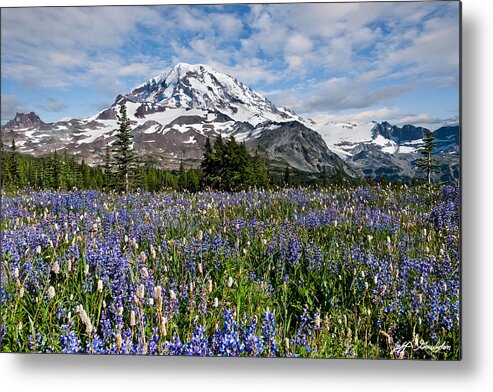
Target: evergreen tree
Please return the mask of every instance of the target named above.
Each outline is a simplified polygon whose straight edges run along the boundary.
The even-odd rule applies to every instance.
[[[19,163],[19,159],[15,141],[16,140],[12,139],[11,150],[9,170],[10,172],[10,178],[13,183],[14,186],[20,186],[20,180]]]
[[[108,143],[105,148],[105,155],[103,165],[103,171],[104,175],[103,180],[103,186],[108,189],[111,189],[113,186],[113,166],[111,153],[111,149],[109,143]]]
[[[191,169],[186,173],[186,189],[187,189],[192,192],[197,192],[199,189],[199,185],[200,181],[199,176],[197,172],[197,170]]]
[[[262,188],[268,188],[270,180],[266,162],[266,159],[260,154],[258,150],[257,150],[255,155],[253,159],[253,165],[254,169],[253,173],[254,177],[254,183],[257,187]]]
[[[222,179],[223,183],[222,189],[230,191],[237,190],[241,187],[242,174],[241,159],[239,150],[235,140],[232,135],[228,140],[224,146],[223,151],[222,167],[223,175]]]
[[[55,189],[59,189],[61,184],[61,164],[57,151],[55,150],[53,154],[51,163],[53,166],[53,177],[52,181],[54,190]]]
[[[289,187],[291,184],[291,174],[290,167],[288,166],[286,166],[284,173],[284,185],[285,187]]]
[[[86,164],[84,158],[81,163],[81,167],[82,181],[81,185],[83,189],[87,189],[91,188],[92,177],[91,174],[90,167]]]
[[[325,166],[322,170],[321,176],[320,178],[321,182],[321,186],[325,188],[328,184],[328,177],[326,168]]]
[[[425,136],[423,140],[424,141],[424,145],[420,152],[422,157],[417,159],[417,167],[422,170],[426,173],[427,179],[428,184],[431,184],[431,177],[432,173],[436,172],[438,167],[435,162],[435,158],[432,157],[433,150],[436,146],[435,140],[433,135],[429,130]]]
[[[214,177],[213,179],[215,169],[217,166],[217,159],[212,147],[211,142],[209,137],[207,137],[205,142],[203,159],[201,162],[201,169],[204,175],[203,176],[201,182],[202,187],[205,188],[214,187]]]
[[[1,162],[0,175],[1,179],[0,180],[0,184],[2,188],[4,187],[10,182],[9,177],[9,173],[7,161],[7,154],[6,156],[4,145],[2,141],[0,141],[0,150]]]
[[[130,122],[127,116],[126,107],[124,103],[120,107],[119,115],[117,115],[119,128],[118,129],[114,146],[117,180],[118,180],[117,185],[123,188],[127,193],[130,189],[135,160],[135,154],[132,148],[133,140],[132,132],[130,128]]]
[[[223,182],[224,177],[225,173],[226,158],[225,145],[221,134],[215,139],[214,147],[215,157],[212,175],[212,180],[215,189],[224,189]]]
[[[200,185],[204,188],[211,188],[220,190],[235,191],[246,190],[256,186],[264,188],[269,186],[269,176],[265,159],[257,153],[254,157],[250,156],[246,147],[245,143],[237,143],[232,135],[225,144],[221,136],[218,136],[213,147],[208,138],[206,141],[203,159],[201,163],[201,174]],[[194,188],[188,181],[189,189]]]

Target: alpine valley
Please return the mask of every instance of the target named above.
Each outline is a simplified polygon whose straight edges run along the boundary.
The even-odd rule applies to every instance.
[[[237,80],[206,65],[191,65],[179,62],[168,74],[154,78],[123,95],[118,95],[111,106],[91,117],[45,124],[34,112],[26,114],[20,113],[1,127],[3,144],[7,147],[13,139],[19,151],[26,154],[39,155],[65,150],[92,165],[102,164],[105,147],[114,143],[117,130],[117,113],[121,104],[126,105],[133,132],[134,148],[140,156],[151,158],[159,167],[176,169],[182,162],[191,167],[199,166],[207,136],[213,139],[221,134],[225,138],[232,136],[239,142],[244,142],[250,151],[258,151],[266,156],[272,169],[284,169],[287,165],[300,172],[331,175],[342,174],[352,177],[370,177],[391,180],[410,180],[422,175],[416,171],[416,161],[427,129],[412,125],[396,126],[387,122],[347,123],[317,123],[301,117],[289,109],[276,107],[272,102]],[[437,145],[434,154],[439,168],[433,180],[457,182],[459,178],[460,126],[446,126],[433,131]]]

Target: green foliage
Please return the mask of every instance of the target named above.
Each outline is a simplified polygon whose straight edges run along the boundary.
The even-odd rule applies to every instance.
[[[19,167],[19,162],[17,150],[15,143],[15,141],[13,138],[11,146],[11,151],[12,153],[10,157],[10,165],[9,169],[12,179],[13,182],[18,182],[20,178]]]
[[[284,186],[289,187],[291,184],[291,175],[289,166],[286,166],[284,173]]]
[[[254,187],[265,188],[269,185],[269,174],[267,168],[265,159],[257,153],[253,158],[248,152],[245,143],[237,143],[232,135],[225,144],[220,134],[216,140],[213,147],[209,138],[206,141],[204,154],[201,166],[203,175],[201,182],[202,187],[220,190],[233,191],[237,191],[246,190]]]
[[[136,184],[132,183],[135,179],[134,174],[136,156],[132,148],[133,142],[133,138],[132,131],[130,127],[130,121],[127,116],[126,108],[125,104],[120,106],[120,111],[117,117],[119,126],[114,144],[116,175],[116,181],[115,185],[119,190],[123,190],[127,192]]]
[[[417,159],[416,166],[425,172],[427,177],[427,182],[431,185],[431,177],[432,173],[437,172],[438,165],[435,162],[435,160],[432,155],[433,153],[433,149],[437,146],[433,135],[429,130],[423,139],[424,145],[420,152],[422,157]]]

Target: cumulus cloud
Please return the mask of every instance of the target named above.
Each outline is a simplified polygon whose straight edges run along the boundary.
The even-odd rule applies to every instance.
[[[1,30],[2,36],[2,77],[18,81],[27,87],[41,87],[64,88],[73,85],[94,85],[106,77],[115,77],[115,64],[118,69],[128,66],[128,61],[118,50],[122,48],[138,30],[140,25],[155,26],[159,24],[160,16],[155,8],[136,7],[58,7],[53,8],[22,8],[2,10]],[[152,67],[152,63],[140,63],[142,68],[148,70]]]
[[[26,111],[26,105],[18,101],[13,95],[1,93],[1,122],[5,122],[11,119],[15,116],[16,112],[22,112]]]
[[[310,116],[329,112],[368,108],[382,102],[390,102],[396,97],[410,90],[412,86],[406,85],[394,85],[378,88],[370,88],[363,83],[359,82],[347,77],[331,78],[323,82],[317,83],[301,91],[283,90],[278,90],[271,93],[267,93],[268,97],[276,104],[289,107],[301,114]]]
[[[440,125],[456,125],[459,121],[458,117],[442,118],[434,116],[428,113],[421,113],[419,114],[408,114],[401,117],[397,117],[392,119],[395,124],[400,125],[411,124]]]

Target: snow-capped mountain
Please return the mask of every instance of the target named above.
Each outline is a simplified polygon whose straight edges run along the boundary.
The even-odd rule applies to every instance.
[[[419,151],[424,145],[423,137],[429,130],[423,127],[411,125],[397,126],[384,121],[380,123],[374,121],[359,123],[322,123],[316,124],[312,127],[319,132],[330,149],[336,153],[354,168],[361,176],[384,177],[388,179],[411,179],[416,177],[416,160],[419,156]],[[436,180],[446,181],[457,180],[459,176],[459,154],[460,132],[459,126],[448,126],[439,128],[433,132],[437,146],[434,151],[440,170],[435,176]]]
[[[64,149],[83,158],[89,163],[97,164],[102,161],[104,146],[114,143],[117,127],[117,115],[120,105],[125,104],[134,134],[134,147],[139,154],[154,157],[162,167],[177,167],[182,160],[197,166],[202,156],[202,150],[207,137],[215,138],[219,133],[224,137],[234,136],[237,141],[245,142],[251,150],[259,149],[271,152],[268,159],[281,166],[288,164],[299,170],[310,172],[330,172],[343,171],[352,175],[351,170],[340,157],[330,151],[317,133],[304,125],[306,121],[288,109],[279,109],[267,99],[230,76],[219,72],[206,65],[192,65],[179,63],[168,74],[154,78],[118,97],[110,107],[89,118],[46,124],[33,118],[31,122],[8,123],[2,129],[4,143],[8,144],[11,139],[15,139],[20,151],[35,154],[47,153],[57,149]],[[297,146],[285,146],[273,150],[274,138],[268,136],[274,132],[278,134],[290,133],[291,139],[283,139],[285,144],[301,144],[310,154],[297,154]],[[18,114],[19,119],[25,115]]]
[[[266,121],[283,122],[281,121],[302,120],[299,116],[285,109],[279,109],[268,100],[231,76],[218,72],[212,67],[202,64],[192,65],[184,63],[178,63],[166,76],[158,76],[135,88],[123,96],[127,101],[139,103],[151,103],[167,108],[178,108],[197,109],[220,112],[237,122],[247,122],[255,126]]]
[[[334,174],[341,171],[351,176],[357,175],[401,179],[415,178],[417,153],[423,144],[423,136],[427,129],[410,125],[398,127],[387,122],[345,123],[318,123],[302,118],[288,109],[277,107],[267,99],[232,77],[203,64],[191,65],[180,62],[166,74],[153,78],[122,95],[118,95],[111,106],[89,118],[45,123],[33,112],[26,114],[18,113],[13,120],[2,126],[2,141],[8,146],[13,138],[20,152],[38,155],[64,149],[91,164],[101,164],[106,146],[114,142],[117,129],[117,114],[121,105],[125,103],[134,134],[134,147],[139,155],[151,157],[162,167],[176,168],[182,161],[196,167],[201,159],[206,138],[234,136],[237,141],[245,142],[249,149],[263,151],[274,166],[283,167],[287,164],[301,171]],[[459,127],[444,127],[435,131],[437,143],[436,156],[442,170],[436,178],[444,180],[458,179],[459,155]]]

